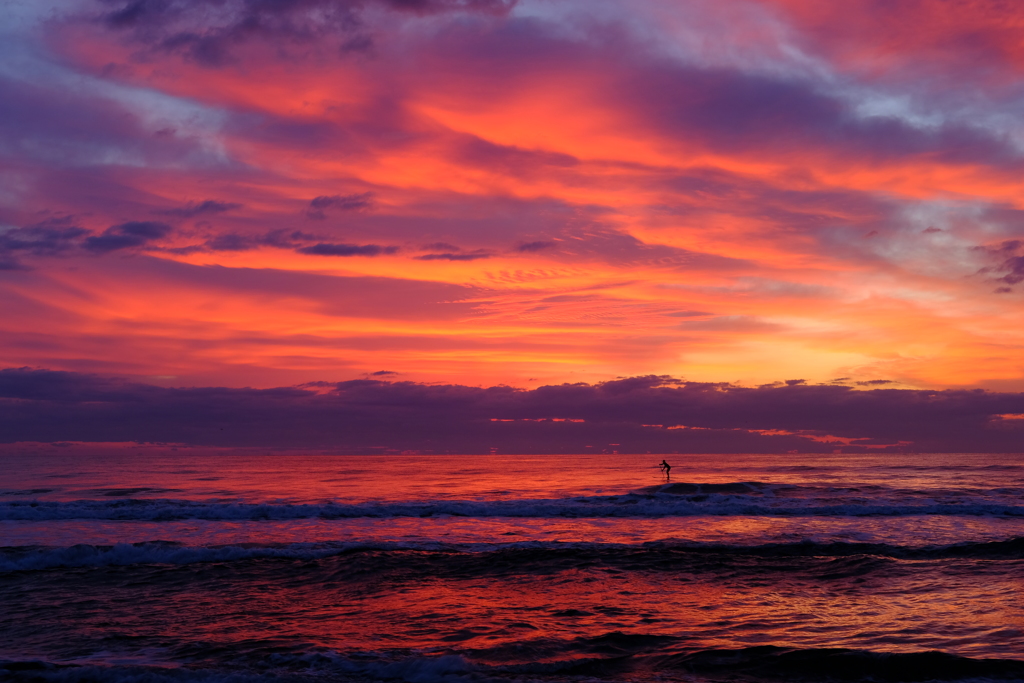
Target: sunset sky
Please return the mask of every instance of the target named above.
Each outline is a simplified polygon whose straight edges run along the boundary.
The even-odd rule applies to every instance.
[[[742,389],[818,389],[849,394],[900,396],[998,395],[1013,403],[979,411],[980,421],[1021,424],[1024,359],[1024,9],[996,0],[334,0],[9,0],[0,23],[0,367],[20,377],[61,377],[161,391],[199,387],[263,390],[288,386],[318,397],[326,383],[373,380],[372,386],[535,389],[649,376]],[[798,430],[772,422],[705,426]],[[45,429],[6,440],[48,440]],[[805,425],[829,435],[850,425]],[[124,434],[80,440],[147,440]]]

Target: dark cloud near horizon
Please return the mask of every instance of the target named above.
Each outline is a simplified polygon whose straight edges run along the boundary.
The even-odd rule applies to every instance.
[[[848,452],[865,451],[870,444],[928,452],[1013,452],[1018,450],[1024,421],[998,417],[1024,413],[1024,393],[997,393],[978,390],[860,390],[834,385],[809,385],[799,380],[753,388],[720,383],[697,383],[652,376],[626,378],[597,384],[563,384],[524,390],[506,386],[480,387],[360,380],[268,389],[207,387],[167,388],[78,373],[13,367],[0,372],[0,442],[111,441],[170,442],[214,446],[262,446],[275,449],[329,447],[344,452],[416,449],[436,452],[481,453],[495,447],[504,453],[577,452],[608,449],[611,443],[621,452],[830,452],[839,446]],[[857,439],[852,445],[808,439],[827,435]]]

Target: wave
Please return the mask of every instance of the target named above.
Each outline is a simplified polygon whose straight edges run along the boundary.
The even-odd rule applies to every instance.
[[[623,659],[613,664],[602,662],[587,663],[575,668],[572,673],[587,675],[618,673],[649,670],[660,671],[677,671],[706,676],[748,677],[764,680],[886,681],[891,682],[977,680],[1024,680],[1024,661],[999,659],[973,659],[936,651],[901,653],[888,653],[835,648],[825,649],[790,649],[769,645],[731,650],[711,650],[673,655]]]
[[[349,503],[327,502],[316,504],[262,503],[152,499],[81,500],[68,502],[25,500],[0,502],[0,520],[37,521],[74,519],[164,521],[191,519],[218,521],[418,517],[602,518],[607,517],[635,518],[677,516],[897,516],[932,515],[1024,517],[1024,505],[1016,504],[1019,498],[1002,495],[966,496],[958,500],[939,501],[925,496],[890,495],[884,499],[877,491],[866,492],[856,489],[840,489],[813,495],[788,493],[796,487],[769,487],[747,483],[727,484],[669,484],[620,495],[583,496],[557,499],[525,499],[478,501],[454,500]]]
[[[722,561],[739,558],[777,560],[807,558],[844,559],[857,561],[827,567],[836,576],[873,571],[877,560],[934,560],[957,559],[1024,560],[1024,539],[917,547],[882,544],[835,542],[830,543],[806,542],[751,545],[662,541],[642,544],[530,542],[457,544],[434,542],[348,542],[302,543],[264,546],[253,544],[205,547],[187,546],[176,542],[162,541],[109,545],[80,544],[63,548],[33,547],[0,547],[0,572],[33,571],[60,568],[164,564],[177,565],[269,559],[311,561],[356,554],[379,554],[379,568],[414,565],[424,573],[513,571],[551,571],[591,563],[644,569],[673,571],[702,564],[720,565]]]
[[[151,666],[81,666],[35,661],[0,661],[0,675],[6,680],[39,682],[84,683],[99,680],[115,683],[222,683],[261,683],[265,681],[321,681],[326,676],[335,681],[400,681],[406,683],[466,683],[523,680],[523,676],[562,680],[568,677],[606,678],[628,676],[630,680],[663,680],[664,675],[684,675],[690,680],[790,681],[794,680],[904,682],[919,681],[1024,680],[1024,661],[1003,659],[976,659],[935,651],[892,653],[845,649],[796,649],[767,645],[740,649],[669,653],[643,652],[557,661],[516,664],[485,664],[459,654],[432,656],[391,656],[380,653],[356,653],[347,655],[331,652],[279,655],[231,669],[205,668],[170,668]],[[614,641],[615,633],[601,638]]]
[[[183,565],[208,562],[227,562],[271,558],[294,560],[313,560],[366,550],[396,550],[402,547],[398,544],[380,544],[374,545],[358,543],[319,544],[301,543],[279,546],[259,546],[241,545],[206,547],[194,547],[167,541],[153,541],[140,543],[107,545],[80,544],[62,548],[30,547],[0,547],[0,572],[27,571],[60,568],[118,566],[127,566],[139,564],[162,564]]]

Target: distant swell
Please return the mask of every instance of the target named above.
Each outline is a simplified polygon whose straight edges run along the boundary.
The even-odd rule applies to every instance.
[[[381,572],[397,566],[412,567],[423,575],[489,573],[498,571],[535,573],[599,564],[632,570],[671,571],[719,566],[724,562],[743,561],[760,571],[796,566],[786,560],[804,558],[819,558],[831,561],[823,570],[839,574],[862,574],[874,571],[882,560],[937,560],[962,558],[997,560],[1024,560],[1024,537],[1013,540],[920,547],[859,543],[819,543],[809,542],[745,546],[739,545],[659,542],[639,545],[595,543],[525,542],[503,544],[383,543],[300,543],[272,546],[244,545],[197,547],[162,541],[104,546],[84,544],[61,548],[31,547],[0,547],[0,572],[29,571],[69,567],[126,566],[142,564],[163,564],[182,565],[207,562],[231,562],[262,559],[311,561],[348,555],[375,555],[374,564]],[[759,560],[773,561],[769,564],[757,564]]]
[[[193,519],[219,521],[366,518],[457,516],[478,518],[499,517],[526,518],[596,518],[609,517],[632,518],[678,516],[889,516],[932,515],[1004,516],[1024,517],[1024,506],[981,502],[959,503],[924,501],[905,503],[824,501],[820,499],[778,498],[771,496],[744,494],[729,491],[688,495],[661,492],[557,499],[528,499],[488,501],[372,502],[356,504],[333,503],[311,504],[209,502],[163,499],[84,500],[69,502],[37,501],[7,501],[0,504],[0,520],[22,520],[35,521],[80,519],[158,521]]]

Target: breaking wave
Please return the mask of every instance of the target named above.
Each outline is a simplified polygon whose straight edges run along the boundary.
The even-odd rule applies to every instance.
[[[598,563],[656,570],[664,566],[676,569],[686,560],[700,562],[704,558],[784,559],[789,558],[875,558],[898,560],[981,559],[996,560],[1024,560],[1024,537],[1011,540],[916,547],[873,543],[809,542],[744,545],[663,541],[640,544],[540,542],[449,544],[438,542],[391,542],[369,543],[353,542],[309,543],[263,546],[253,544],[206,547],[187,546],[176,542],[156,541],[130,544],[100,545],[81,544],[59,548],[37,547],[0,547],[0,572],[27,571],[74,567],[124,566],[142,564],[186,564],[271,559],[310,561],[347,555],[377,553],[382,570],[389,564],[407,563],[409,553],[418,553],[419,569],[426,573],[454,571],[461,563],[463,571],[486,571],[486,565],[499,560],[504,569],[555,569],[579,563]]]
[[[219,521],[418,517],[455,517],[568,518],[699,516],[875,516],[950,515],[1024,517],[1024,505],[1018,504],[1019,498],[998,493],[988,496],[940,497],[877,494],[865,496],[856,490],[800,491],[787,490],[780,496],[772,487],[747,483],[727,484],[672,484],[619,495],[585,496],[555,499],[473,500],[449,500],[351,503],[327,502],[312,504],[290,503],[262,503],[122,498],[114,500],[82,500],[67,502],[32,500],[3,501],[0,505],[0,520],[42,521],[78,519],[160,521],[191,519]]]

